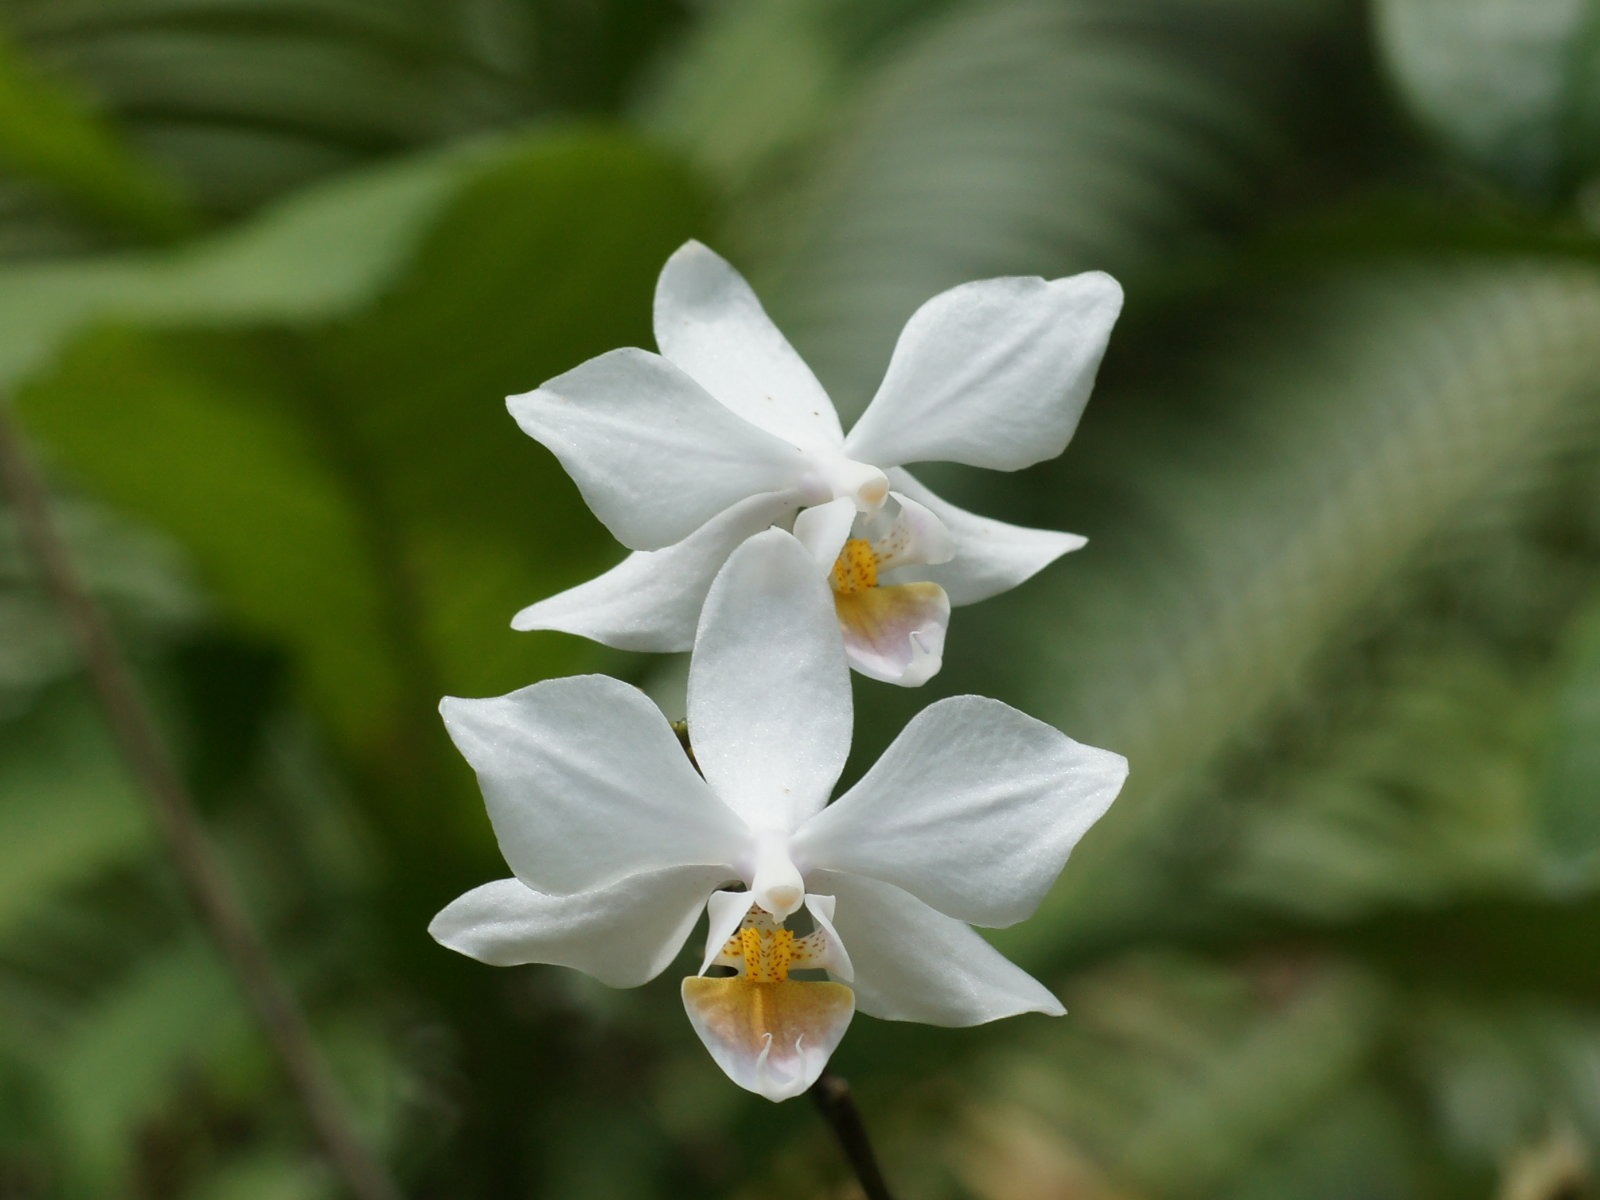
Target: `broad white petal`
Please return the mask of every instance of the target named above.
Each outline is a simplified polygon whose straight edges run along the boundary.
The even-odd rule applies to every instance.
[[[661,272],[655,296],[654,321],[657,343],[663,355],[700,383],[708,392],[740,417],[799,446],[822,444],[838,447],[843,437],[837,414],[820,383],[768,317],[748,283],[729,263],[700,243],[691,240],[672,255]]]
[[[974,1025],[1030,1011],[1060,1016],[1066,1010],[1047,988],[1003,956],[966,924],[940,913],[896,887],[864,878],[818,872],[811,883],[836,895],[835,928],[850,951],[854,969],[853,987],[859,1011],[882,1019],[914,1021],[948,1027]]]
[[[851,497],[846,496],[802,510],[794,521],[793,534],[806,548],[826,576],[831,570],[849,536],[857,515],[857,506]]]
[[[1070,440],[1087,399],[1123,298],[1120,286],[1104,273],[1091,272],[1053,281],[1035,277],[1010,277],[967,283],[930,299],[913,315],[900,336],[882,386],[845,441],[846,453],[852,458],[886,467],[925,461],[948,461],[1012,471],[1059,455]]]
[[[839,983],[790,980],[778,983],[752,984],[740,978],[685,978],[681,991],[690,1022],[715,1061],[735,1084],[777,1102],[800,1095],[815,1082],[845,1033],[855,1008],[851,989]]]
[[[733,552],[708,593],[690,666],[687,699],[688,728],[698,763],[716,794],[757,830],[789,831],[823,807],[848,755],[852,722],[850,683],[831,591],[810,555],[790,533],[774,529],[753,536]]]
[[[594,579],[525,608],[511,620],[514,630],[555,630],[576,634],[620,649],[654,653],[689,651],[709,585],[729,553],[747,538],[791,513],[795,502],[781,494],[769,493],[747,498],[723,512],[682,541],[659,550],[633,552],[618,565]]]
[[[940,670],[951,605],[938,584],[921,582],[867,588],[862,591],[835,595],[835,604],[846,652],[852,667],[867,677],[901,686],[920,686]]]
[[[614,679],[593,675],[543,681],[500,698],[476,700],[445,698],[440,708],[451,737],[477,773],[503,855],[517,877],[535,890],[560,895],[596,890],[639,872],[692,865],[730,866],[749,851],[749,833],[737,816],[717,799],[692,767],[666,720],[640,690]]]
[[[997,700],[963,695],[939,701],[917,715],[856,786],[804,826],[791,840],[791,851],[806,867],[864,875],[896,885],[949,916],[987,926],[1005,926],[1023,919],[1037,907],[1083,833],[1107,810],[1127,775],[1123,756],[1084,745]]]
[[[708,932],[704,956],[698,974],[704,975],[738,929],[754,903],[754,896],[749,892],[716,891],[711,894],[706,902],[708,917]]]
[[[631,876],[605,889],[558,897],[536,892],[517,879],[500,880],[474,888],[444,908],[429,925],[429,932],[440,944],[482,962],[499,966],[545,963],[578,969],[612,987],[633,987],[652,979],[671,963],[691,932],[708,891],[724,880],[723,872],[693,866]]]
[[[658,549],[680,541],[718,514],[748,496],[797,488],[809,464],[799,449],[730,412],[687,375],[661,357],[636,349],[620,349],[601,355],[523,395],[507,398],[508,409],[524,431],[551,450],[574,480],[591,509],[621,543],[635,550]]]
[[[954,607],[975,603],[1019,585],[1057,558],[1086,544],[1086,539],[1075,534],[1017,526],[971,514],[934,494],[902,468],[889,472],[895,490],[927,507],[949,531],[952,541],[952,558],[943,564],[895,572],[891,581],[926,579],[943,585]]]

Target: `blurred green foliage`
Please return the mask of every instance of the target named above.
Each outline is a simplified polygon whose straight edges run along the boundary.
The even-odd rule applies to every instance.
[[[859,1093],[906,1197],[1574,1198],[1594,1194],[1600,1071],[1600,4],[1585,0],[698,0],[7,0],[0,29],[0,377],[51,473],[64,534],[135,663],[234,873],[299,991],[365,1127],[413,1197],[849,1195],[842,1166],[809,1109],[754,1100],[724,1082],[683,1021],[674,972],[625,994],[549,967],[496,972],[439,950],[423,931],[438,906],[501,869],[475,787],[432,714],[441,693],[487,695],[555,674],[604,669],[671,692],[669,665],[506,626],[517,607],[587,577],[619,555],[549,455],[516,432],[500,401],[611,345],[647,344],[650,282],[667,252],[697,235],[740,264],[847,414],[869,398],[902,322],[931,292],[982,275],[1112,270],[1130,298],[1080,434],[1064,458],[1013,478],[949,472],[938,483],[985,513],[1088,533],[1091,545],[1014,593],[956,615],[946,671],[919,694],[858,687],[861,761],[929,699],[968,690],[994,695],[1133,760],[1130,790],[1081,848],[1038,917],[995,940],[1060,990],[1072,1014],[956,1032],[859,1020],[835,1060]],[[308,1200],[337,1194],[226,974],[195,929],[6,513],[0,561],[0,1197]]]

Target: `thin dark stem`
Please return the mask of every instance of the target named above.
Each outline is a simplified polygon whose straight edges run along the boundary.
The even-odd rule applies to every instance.
[[[847,1081],[835,1074],[825,1070],[808,1092],[829,1125],[852,1168],[868,1200],[894,1200],[883,1177],[865,1127]]]
[[[107,623],[84,586],[52,519],[48,492],[29,461],[0,398],[0,480],[15,509],[20,530],[65,618],[120,754],[139,787],[196,914],[232,972],[272,1048],[330,1166],[357,1200],[399,1200],[399,1191],[361,1140],[315,1045],[303,1013],[281,977],[201,825],[188,789],[162,742]]]

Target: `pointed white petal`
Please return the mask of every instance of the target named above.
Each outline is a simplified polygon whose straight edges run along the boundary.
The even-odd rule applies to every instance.
[[[793,501],[781,494],[769,493],[748,498],[727,509],[682,541],[659,550],[633,552],[617,566],[594,579],[525,608],[513,618],[512,627],[519,630],[555,630],[576,634],[620,649],[654,653],[684,652],[692,647],[699,616],[712,579],[733,549],[753,534],[768,527],[794,509]]]
[[[894,886],[868,879],[818,872],[812,883],[833,893],[837,901],[834,923],[843,942],[849,946],[854,967],[853,987],[859,1011],[882,1019],[914,1021],[941,1026],[970,1026],[1026,1012],[1060,1015],[1065,1011],[1057,998],[1039,982],[1012,963],[964,923],[940,913]]]
[[[508,408],[523,430],[551,450],[574,480],[591,509],[619,541],[633,549],[657,549],[681,541],[719,513],[751,495],[796,489],[808,463],[795,447],[731,413],[679,369],[658,356],[636,349],[619,349],[590,360],[532,392],[508,398]]]
[[[1015,587],[1064,554],[1081,548],[1087,540],[1076,534],[1027,528],[977,516],[938,497],[901,468],[889,472],[896,491],[923,504],[944,524],[952,538],[952,558],[943,564],[895,572],[890,582],[923,578],[943,585],[953,606],[972,604]]]
[[[940,670],[950,607],[947,596],[937,584],[922,582],[868,588],[858,592],[835,595],[835,606],[850,666],[870,678],[906,687],[920,686]]]
[[[705,952],[698,974],[703,976],[737,930],[754,903],[754,896],[749,892],[716,891],[712,893],[706,903],[708,918],[708,931]]]
[[[440,706],[449,733],[478,776],[502,852],[517,877],[536,890],[559,896],[601,888],[643,871],[692,865],[730,865],[749,851],[749,834],[737,816],[717,799],[693,769],[665,718],[638,689],[604,676],[582,676],[541,682],[499,698],[476,700],[446,698]]]
[[[813,374],[768,317],[748,283],[726,261],[698,242],[690,241],[667,261],[658,281],[654,310],[655,334],[661,352],[733,412],[773,434],[798,445],[824,444],[838,447],[843,434],[832,403]]]
[[[1074,432],[1122,304],[1122,288],[1106,274],[1091,272],[1053,281],[1019,276],[964,284],[929,300],[911,317],[900,338],[879,391],[844,443],[849,457],[887,467],[926,461],[948,461],[1012,471],[1060,455]]]
[[[851,497],[846,496],[802,510],[794,520],[793,535],[804,545],[826,578],[849,536],[857,515],[857,506]]]
[[[441,911],[429,926],[429,933],[441,944],[484,963],[500,966],[545,963],[578,969],[612,987],[633,987],[655,977],[670,964],[691,932],[707,893],[726,877],[715,869],[691,867],[633,875],[605,889],[557,897],[534,891],[516,879],[499,880],[468,891]]]
[[[752,984],[741,978],[685,978],[681,991],[691,1023],[715,1061],[735,1084],[777,1102],[800,1095],[815,1082],[845,1033],[854,1011],[852,991],[840,983],[791,980],[779,983]]]
[[[850,743],[852,716],[850,683],[831,591],[810,555],[790,533],[775,529],[755,535],[734,551],[710,589],[699,628],[688,680],[687,709],[689,732],[699,764],[715,793],[756,829],[788,831],[822,808],[843,767]]]
[[[792,854],[810,867],[864,875],[896,885],[947,915],[986,926],[1005,926],[1023,919],[1038,906],[1081,836],[1107,810],[1127,775],[1127,761],[1116,754],[1077,743],[1060,732],[1000,702],[974,695],[943,699],[918,714],[854,788],[805,825],[792,839]]]

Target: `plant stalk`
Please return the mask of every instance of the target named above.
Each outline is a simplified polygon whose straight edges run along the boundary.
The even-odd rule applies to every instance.
[[[400,1200],[399,1190],[365,1144],[317,1048],[302,1010],[279,972],[201,824],[188,788],[165,746],[105,618],[85,586],[54,523],[48,491],[26,453],[4,400],[0,397],[0,483],[14,508],[21,533],[68,627],[120,755],[138,787],[198,919],[226,963],[268,1041],[330,1167],[356,1200]]]

